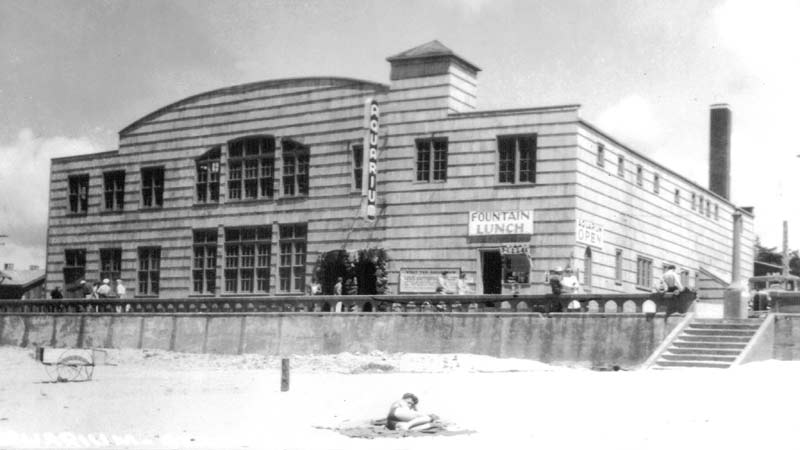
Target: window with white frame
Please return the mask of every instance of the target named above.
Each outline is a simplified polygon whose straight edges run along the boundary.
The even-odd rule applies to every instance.
[[[89,175],[74,175],[68,177],[68,187],[69,211],[73,214],[86,214],[88,210],[88,199]]]
[[[217,229],[210,229],[206,230],[193,230],[193,257],[192,266],[193,292],[197,294],[214,294],[216,289],[217,244],[218,236]]]
[[[273,198],[274,194],[275,160],[275,139],[271,136],[252,136],[234,140],[228,143],[228,199],[233,201],[240,200],[268,200]]]
[[[122,211],[124,207],[125,171],[124,170],[105,172],[104,175],[104,209],[107,211]]]
[[[364,148],[362,144],[355,144],[351,146],[352,165],[353,181],[353,188],[360,191],[362,189],[363,177],[363,148]]]
[[[225,291],[231,293],[265,293],[269,291],[270,262],[271,246],[271,226],[225,228]]]
[[[448,143],[447,138],[436,138],[432,139],[417,139],[416,144],[416,181],[420,182],[443,181],[447,181],[448,149]]]
[[[637,276],[636,283],[637,287],[646,288],[648,289],[651,288],[653,278],[652,271],[652,259],[646,258],[638,255],[637,260]]]
[[[161,247],[139,247],[138,250],[138,293],[144,295],[158,295],[160,290],[160,271]]]
[[[304,196],[308,195],[309,189],[309,161],[310,155],[309,148],[295,141],[286,139],[282,141],[282,162],[283,196]]]
[[[288,224],[279,226],[280,239],[279,244],[280,257],[279,264],[279,286],[281,292],[303,293],[305,289],[305,272],[307,229],[307,224]]]
[[[604,144],[598,142],[597,147],[597,157],[596,162],[597,166],[602,167],[606,166],[605,165],[605,149]]]
[[[199,203],[218,203],[220,198],[220,167],[221,151],[220,147],[215,147],[207,152],[196,160],[196,201]]]

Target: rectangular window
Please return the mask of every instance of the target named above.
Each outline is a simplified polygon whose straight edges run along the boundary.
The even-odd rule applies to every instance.
[[[63,271],[65,290],[68,286],[77,284],[81,280],[85,278],[86,260],[86,249],[65,249],[65,262],[63,267]]]
[[[305,270],[306,248],[307,228],[307,224],[280,225],[280,262],[279,266],[280,292],[304,292],[305,288]]]
[[[691,209],[692,211],[696,210],[696,195],[697,194],[693,193],[691,195]]]
[[[216,285],[217,247],[217,229],[209,230],[195,230],[193,233],[193,261],[192,266],[193,292],[197,294],[211,294],[215,293]]]
[[[716,203],[714,207],[714,219],[717,220],[719,219],[719,207]]]
[[[497,138],[498,142],[498,182],[511,184],[518,183],[536,183],[537,135],[524,135],[522,136],[500,136]]]
[[[69,211],[73,214],[86,214],[88,210],[88,197],[89,175],[77,175],[68,177],[69,201]]]
[[[140,247],[138,250],[138,290],[141,295],[158,295],[160,286],[160,267],[161,251],[160,247]]]
[[[619,155],[621,156],[618,156],[618,162],[617,173],[619,177],[623,177],[624,179],[625,169],[625,160],[624,156]]]
[[[637,259],[637,279],[636,283],[637,287],[647,288],[647,289],[651,288],[653,276],[652,275],[652,259],[646,258],[639,256]]]
[[[710,200],[706,200],[706,210],[705,208],[706,213],[706,217],[711,217],[711,207]]]
[[[220,198],[219,194],[220,190],[220,166],[221,150],[219,147],[215,147],[196,160],[196,198],[198,203],[218,203]]]
[[[702,216],[704,209],[704,200],[703,196],[701,196],[699,197],[698,210],[699,214],[701,214]]]
[[[604,167],[605,165],[605,148],[603,144],[598,142],[597,147],[597,159],[596,164],[600,167]]]
[[[287,196],[304,196],[308,195],[309,187],[309,159],[310,155],[309,148],[297,142],[290,140],[282,141],[283,150],[282,154],[283,162],[283,194]]]
[[[159,208],[163,206],[164,176],[164,167],[154,167],[152,168],[144,168],[141,170],[142,184],[142,204],[144,208]]]
[[[659,174],[654,174],[653,185],[653,190],[656,195],[660,192],[660,178]]]
[[[689,286],[689,271],[687,270],[682,270],[680,273],[680,278],[681,284],[684,288]]]
[[[437,139],[425,139],[417,140],[416,181],[428,182],[435,181],[447,181],[447,164],[448,142],[446,138],[439,138]]]
[[[124,207],[125,170],[109,172],[104,173],[104,206],[106,211],[122,211]]]
[[[229,293],[267,293],[269,289],[269,282],[271,239],[271,226],[225,228],[225,291]]]
[[[674,196],[674,202],[676,205],[680,205],[680,191],[679,189],[675,189]]]
[[[640,165],[637,166],[636,177],[636,183],[639,187],[643,186],[643,167]]]
[[[275,167],[275,139],[270,136],[261,136],[239,139],[228,143],[228,198],[232,200],[247,200],[272,199],[274,195]]]
[[[100,249],[100,279],[108,279],[112,281],[122,278],[121,277],[122,248],[108,248],[106,249]]]
[[[358,190],[362,190],[363,170],[363,145],[352,145],[351,149],[352,157],[353,181],[353,185],[354,189]]]
[[[620,249],[616,249],[615,254],[615,284],[622,284],[623,278],[623,251]]]

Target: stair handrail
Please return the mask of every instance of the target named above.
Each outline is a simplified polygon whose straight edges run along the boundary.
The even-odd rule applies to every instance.
[[[681,322],[674,327],[673,329],[655,350],[651,354],[649,358],[640,366],[640,369],[648,369],[655,364],[658,359],[666,350],[695,317],[696,313],[692,311],[686,314]]]

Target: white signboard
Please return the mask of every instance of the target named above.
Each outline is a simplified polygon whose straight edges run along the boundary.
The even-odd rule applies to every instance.
[[[399,287],[399,293],[435,293],[438,285],[438,279],[442,272],[447,272],[446,279],[446,291],[455,292],[456,282],[460,274],[460,269],[454,268],[421,269],[401,268],[400,272]]]
[[[576,241],[590,246],[602,249],[604,245],[604,231],[603,226],[588,220],[582,219],[577,219],[576,237]]]
[[[468,236],[474,236],[515,235],[533,235],[533,210],[513,210],[509,211],[469,211],[469,223]]]

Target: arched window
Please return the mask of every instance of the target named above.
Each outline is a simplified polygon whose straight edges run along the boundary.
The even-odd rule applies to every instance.
[[[583,281],[584,288],[587,292],[591,290],[592,282],[592,252],[590,247],[587,247],[585,251],[584,260],[584,283]]]

